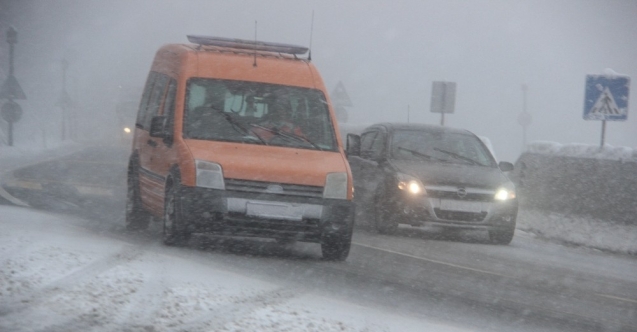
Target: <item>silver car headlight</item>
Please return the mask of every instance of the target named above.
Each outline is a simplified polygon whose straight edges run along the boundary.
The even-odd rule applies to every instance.
[[[494,194],[494,199],[498,201],[505,201],[513,199],[517,198],[516,197],[515,188],[514,184],[509,182],[497,189],[495,195]]]
[[[397,173],[398,187],[400,189],[408,192],[414,195],[425,195],[426,191],[424,186],[421,181],[417,178],[403,173]]]
[[[347,173],[328,173],[326,177],[326,181],[323,194],[323,198],[340,199],[347,199],[348,180]]]
[[[196,168],[196,186],[201,187],[217,189],[225,190],[225,185],[224,181],[222,168],[219,164],[211,162],[199,160],[195,160]]]

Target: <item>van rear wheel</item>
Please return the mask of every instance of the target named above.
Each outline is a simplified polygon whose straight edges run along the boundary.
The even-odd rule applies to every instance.
[[[131,231],[147,229],[150,221],[150,214],[143,209],[139,187],[138,175],[135,169],[131,168],[128,173],[127,180],[127,195],[125,215],[125,225],[127,230]]]

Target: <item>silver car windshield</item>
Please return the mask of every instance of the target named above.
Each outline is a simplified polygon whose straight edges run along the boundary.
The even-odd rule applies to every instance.
[[[468,134],[449,132],[435,132],[416,130],[398,130],[393,133],[391,140],[390,154],[393,159],[404,160],[416,160],[423,161],[457,163],[482,166],[497,167],[495,160],[491,154],[478,138],[472,135]]]

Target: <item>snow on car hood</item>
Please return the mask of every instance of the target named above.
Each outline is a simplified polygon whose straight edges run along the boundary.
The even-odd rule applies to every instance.
[[[425,186],[430,185],[440,185],[461,186],[494,189],[503,183],[508,181],[505,175],[501,172],[499,168],[452,163],[432,162],[424,162],[404,160],[391,160],[390,162],[397,171],[419,178]]]

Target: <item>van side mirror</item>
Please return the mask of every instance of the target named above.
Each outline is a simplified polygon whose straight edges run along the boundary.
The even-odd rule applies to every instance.
[[[346,143],[346,155],[349,156],[360,156],[360,152],[361,140],[360,136],[355,134],[347,134]]]
[[[514,166],[513,164],[509,162],[502,161],[498,163],[498,165],[501,171],[506,172],[508,172],[514,170]]]
[[[165,138],[167,137],[166,128],[166,116],[154,116],[151,120],[150,132],[150,136],[153,137],[161,138]]]

